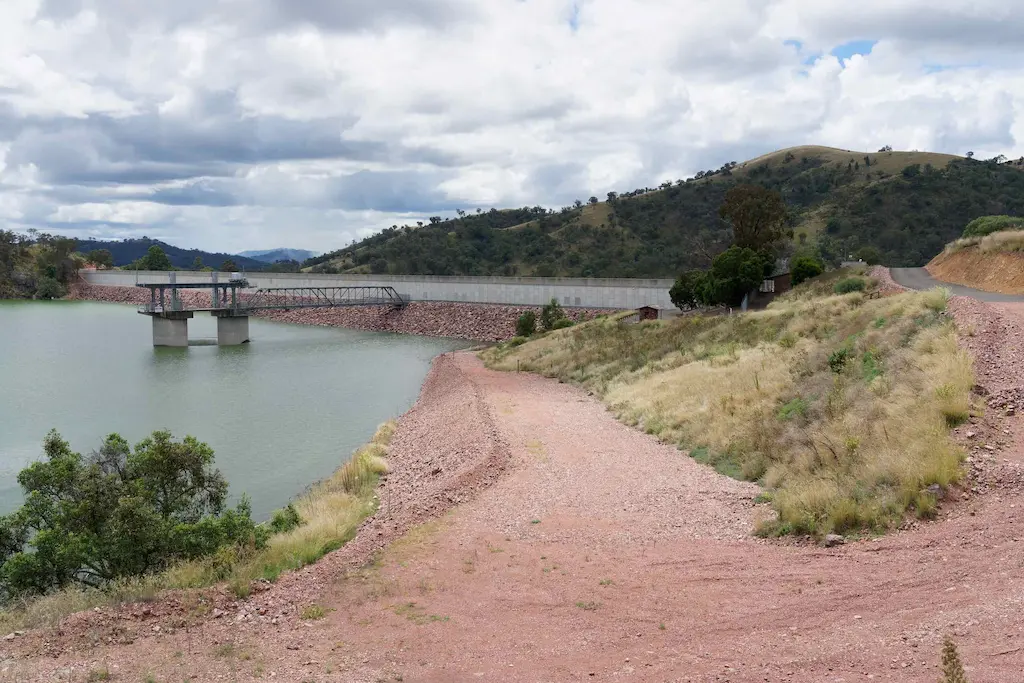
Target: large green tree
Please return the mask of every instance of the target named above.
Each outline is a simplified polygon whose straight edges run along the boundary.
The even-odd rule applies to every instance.
[[[737,246],[757,250],[772,249],[787,237],[788,210],[780,192],[757,185],[744,184],[733,187],[727,192],[719,210],[720,217],[731,224],[734,235],[734,241]]]
[[[140,269],[155,271],[168,271],[173,270],[173,266],[169,258],[160,246],[154,244],[150,246],[145,257],[141,258]]]
[[[44,440],[45,459],[29,466],[17,476],[26,498],[23,507],[0,519],[0,590],[8,597],[41,593],[74,584],[100,586],[120,578],[161,570],[174,561],[207,556],[224,546],[240,544],[265,545],[267,532],[252,523],[248,501],[244,499],[233,509],[224,509],[228,486],[220,472],[213,467],[214,451],[191,436],[176,442],[168,431],[156,431],[133,448],[117,433],[106,438],[99,450],[86,457],[74,451],[54,430]]]
[[[729,306],[739,305],[747,294],[757,289],[772,268],[774,260],[771,254],[737,246],[733,246],[713,259],[712,266],[700,291],[700,295],[704,303],[711,305],[717,304]]]

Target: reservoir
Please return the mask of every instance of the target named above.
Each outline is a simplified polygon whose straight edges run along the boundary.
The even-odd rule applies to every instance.
[[[246,492],[251,498],[254,519],[261,521],[313,483],[329,475],[374,434],[377,425],[406,411],[415,402],[433,356],[468,345],[461,341],[282,324],[251,318],[251,344],[216,347],[216,319],[201,313],[189,322],[190,348],[184,349],[152,348],[150,318],[138,315],[134,306],[89,302],[34,302],[0,301],[0,514],[16,509],[23,497],[16,476],[25,465],[42,457],[42,440],[53,427],[83,456],[98,448],[106,435],[116,431],[133,444],[157,429],[169,429],[177,440],[188,434],[209,444],[215,452],[215,464],[229,481],[233,499]]]

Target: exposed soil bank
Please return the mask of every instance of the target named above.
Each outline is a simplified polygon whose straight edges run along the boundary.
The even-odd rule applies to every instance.
[[[541,308],[526,306],[512,306],[434,302],[414,302],[401,309],[386,306],[264,311],[256,315],[270,320],[298,324],[339,327],[378,332],[388,332],[491,342],[507,340],[515,335],[516,319],[529,309],[539,314]],[[76,284],[68,298],[121,303],[149,304],[149,290],[137,288]],[[188,306],[209,306],[209,292],[202,290],[184,290],[180,293],[183,302]],[[611,310],[589,309],[568,309],[566,314],[575,319],[581,316],[593,317],[599,314],[616,312]]]
[[[986,291],[1008,294],[1024,294],[1024,253],[981,252],[977,247],[967,247],[954,252],[944,252],[933,259],[925,268],[934,277],[945,282],[962,285]]]

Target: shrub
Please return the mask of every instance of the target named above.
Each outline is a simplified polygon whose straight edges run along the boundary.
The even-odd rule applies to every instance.
[[[983,237],[995,232],[1011,230],[1020,230],[1024,229],[1024,217],[1013,217],[1005,215],[998,216],[987,216],[978,218],[970,222],[965,229],[963,233],[963,237]]]
[[[551,329],[556,330],[569,328],[574,326],[574,322],[566,318],[556,320]]]
[[[507,346],[512,348],[520,346],[528,341],[528,338],[523,336],[517,336],[512,338],[507,342]]]
[[[54,277],[41,277],[37,283],[36,297],[42,299],[58,299],[64,297],[66,293],[64,288]]]
[[[29,465],[17,476],[27,503],[15,512],[0,519],[0,584],[6,597],[40,593],[72,585],[103,587],[121,578],[139,576],[166,568],[175,560],[205,557],[240,544],[258,548],[265,546],[269,532],[252,524],[248,499],[244,497],[235,509],[225,509],[228,486],[220,472],[213,468],[213,450],[190,436],[176,443],[169,432],[159,430],[133,448],[118,434],[109,435],[98,451],[87,457],[74,452],[55,430],[50,432],[43,443],[46,460]]]
[[[942,678],[940,683],[968,683],[968,679],[955,644],[948,636],[944,640],[942,655]]]
[[[298,513],[292,504],[288,504],[285,508],[275,511],[269,523],[270,530],[276,534],[285,533],[294,529],[302,524],[302,520]]]
[[[816,277],[824,272],[824,265],[819,259],[809,256],[795,258],[791,268],[792,282],[794,286],[798,285],[814,277]]]
[[[536,314],[532,311],[528,311],[519,316],[516,323],[516,337],[525,338],[532,336],[536,331]]]
[[[855,292],[864,291],[866,287],[866,282],[863,278],[857,277],[851,277],[843,279],[836,283],[834,289],[835,293],[840,295]]]
[[[850,356],[850,350],[847,348],[842,348],[837,350],[830,354],[828,361],[829,367],[833,373],[841,374]]]
[[[550,302],[543,307],[540,318],[541,327],[545,331],[549,331],[553,329],[556,322],[565,318],[564,311],[556,299],[552,298]]]

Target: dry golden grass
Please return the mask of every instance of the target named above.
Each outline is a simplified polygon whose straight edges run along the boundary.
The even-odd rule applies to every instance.
[[[226,550],[206,560],[179,563],[161,574],[120,581],[104,589],[68,589],[13,605],[0,614],[0,630],[8,632],[17,628],[55,625],[65,616],[94,607],[154,599],[160,591],[170,589],[197,589],[225,581],[240,598],[248,595],[252,581],[258,579],[274,580],[284,571],[297,569],[314,562],[351,539],[362,522],[377,509],[376,487],[379,477],[387,472],[386,452],[397,425],[392,421],[380,426],[370,443],[357,450],[350,460],[327,479],[314,485],[293,504],[303,523],[293,530],[272,536],[264,549]]]
[[[948,486],[960,478],[962,454],[949,438],[949,426],[967,418],[973,374],[969,358],[957,346],[953,327],[941,314],[949,293],[940,290],[875,299],[863,293],[830,295],[833,280],[850,272],[833,274],[796,289],[764,311],[734,316],[692,317],[627,326],[606,318],[549,334],[518,347],[497,347],[482,354],[489,366],[507,370],[520,368],[584,385],[599,395],[621,419],[681,448],[724,473],[762,483],[779,516],[761,532],[817,534],[885,530],[908,513],[930,516],[936,501],[925,489],[932,484]]]
[[[1006,230],[979,237],[967,237],[958,239],[946,246],[945,253],[954,253],[975,247],[982,253],[1015,253],[1024,252],[1024,230]]]

